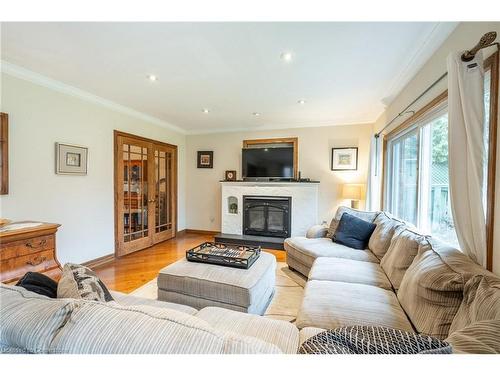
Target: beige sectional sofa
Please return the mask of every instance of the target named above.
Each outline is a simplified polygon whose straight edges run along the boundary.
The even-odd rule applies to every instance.
[[[500,353],[500,278],[474,263],[458,250],[427,236],[421,235],[412,227],[384,212],[364,212],[341,207],[329,227],[317,226],[309,230],[306,237],[289,238],[284,242],[289,266],[308,277],[301,306],[295,324],[217,307],[208,307],[198,310],[188,306],[140,298],[112,291],[115,302],[105,303],[75,299],[51,299],[14,286],[0,284],[0,353],[210,353],[214,354],[253,353],[296,353],[301,343],[323,330],[352,325],[372,325],[389,327],[430,335],[448,341],[457,353]],[[344,211],[377,224],[366,250],[357,250],[334,243],[331,238]]]
[[[301,331],[301,342],[319,331],[349,325],[377,325],[406,330],[450,340],[458,351],[500,352],[500,330],[500,279],[472,261],[460,251],[431,237],[420,234],[411,226],[384,212],[366,212],[340,207],[329,228],[317,226],[308,231],[307,237],[288,238],[285,242],[288,266],[308,277],[296,324]],[[377,224],[366,250],[356,250],[334,243],[331,238],[344,211]],[[476,285],[483,285],[479,293]],[[460,336],[460,343],[452,342]]]
[[[0,353],[49,353],[107,354],[140,353],[165,354],[205,353],[213,354],[296,353],[299,342],[299,330],[291,323],[214,307],[208,307],[199,311],[187,306],[135,297],[113,292],[114,302],[105,303],[74,299],[53,299],[30,292],[20,287],[0,284]]]

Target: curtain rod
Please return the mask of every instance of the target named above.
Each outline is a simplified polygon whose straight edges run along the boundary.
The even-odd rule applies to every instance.
[[[471,61],[480,50],[492,46],[497,46],[500,50],[500,44],[493,41],[496,39],[497,33],[494,31],[487,33],[483,35],[478,43],[471,49],[464,52],[461,57],[462,61],[466,62]],[[374,134],[374,138],[379,138],[382,132],[390,126],[395,120],[404,115],[410,113],[414,114],[416,112],[407,110],[433,88],[443,79],[449,74],[445,72],[416,98],[378,132]]]

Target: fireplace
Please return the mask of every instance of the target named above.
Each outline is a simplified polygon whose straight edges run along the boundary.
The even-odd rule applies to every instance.
[[[243,196],[243,235],[252,235],[285,238],[290,237],[291,223],[291,197],[248,196]]]

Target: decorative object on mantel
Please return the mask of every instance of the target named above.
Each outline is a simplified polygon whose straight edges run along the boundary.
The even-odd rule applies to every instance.
[[[88,157],[88,148],[83,146],[74,145],[70,144],[56,143],[56,174],[77,175],[87,175]]]
[[[357,170],[358,166],[358,147],[348,147],[346,148],[332,148],[332,152],[331,171],[340,171]]]
[[[213,151],[198,151],[197,154],[197,168],[208,168],[212,169],[213,167]]]
[[[359,199],[360,201],[362,197],[362,193],[363,185],[361,184],[344,184],[342,188],[342,198],[351,200],[351,208],[358,209],[359,209]]]
[[[225,181],[236,181],[236,171],[232,170],[229,170],[225,171]]]
[[[8,114],[4,113],[0,113],[0,195],[8,194],[8,179],[9,175],[8,170]]]
[[[15,222],[4,226],[0,232],[0,282],[7,283],[15,282],[25,275],[29,271],[42,273],[52,278],[58,278],[61,274],[61,267],[56,256],[56,240],[55,235],[60,224],[55,224],[27,221],[25,222]],[[4,230],[6,226],[8,230]]]

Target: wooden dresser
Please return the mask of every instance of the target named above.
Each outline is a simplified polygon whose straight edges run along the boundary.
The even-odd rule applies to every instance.
[[[41,272],[52,278],[59,279],[61,272],[61,267],[56,256],[56,233],[60,224],[42,223],[40,226],[4,231],[0,232],[0,281],[4,283],[13,283],[23,276],[27,271]]]

